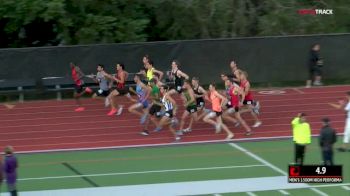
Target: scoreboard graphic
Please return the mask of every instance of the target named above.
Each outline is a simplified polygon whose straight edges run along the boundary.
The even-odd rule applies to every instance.
[[[333,166],[317,165],[289,165],[289,170],[288,182],[291,183],[342,183],[343,181],[342,170],[342,166],[338,165]]]

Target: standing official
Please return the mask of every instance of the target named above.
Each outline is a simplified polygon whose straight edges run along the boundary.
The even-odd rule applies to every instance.
[[[323,122],[323,126],[320,132],[320,134],[319,141],[322,152],[323,161],[325,165],[333,165],[333,145],[336,141],[336,133],[334,129],[332,128],[331,127],[329,123],[331,121],[327,118],[322,119]]]
[[[293,134],[293,140],[295,144],[295,164],[302,165],[304,160],[305,151],[306,145],[310,144],[311,142],[311,131],[309,123],[306,120],[306,115],[303,113],[299,113],[298,116],[293,119],[291,123],[292,124]]]

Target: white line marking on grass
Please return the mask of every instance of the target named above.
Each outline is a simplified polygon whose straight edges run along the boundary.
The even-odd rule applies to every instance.
[[[140,171],[132,172],[123,172],[115,173],[95,174],[78,175],[60,176],[43,177],[31,178],[24,178],[18,180],[20,181],[41,180],[54,179],[76,178],[85,177],[91,177],[110,176],[127,175],[138,174],[142,174],[161,173],[175,172],[192,171],[212,170],[225,169],[243,168],[260,167],[266,167],[266,165],[244,165],[240,166],[231,166],[217,167],[197,168],[179,169],[159,170]]]
[[[312,187],[309,189],[317,193],[322,196],[327,196],[329,195],[313,187]]]
[[[348,191],[350,191],[350,187],[346,186],[342,186],[342,188]]]
[[[252,192],[247,192],[247,195],[251,196],[255,196],[257,195]]]
[[[286,195],[290,195],[289,192],[288,192],[284,190],[278,190],[281,194]]]
[[[287,173],[279,168],[273,165],[267,161],[258,156],[242,147],[234,143],[229,143],[229,145],[245,153],[249,156],[258,161],[271,168],[277,172],[285,176],[287,176]]]
[[[214,194],[214,196],[223,196],[220,194]]]
[[[287,177],[287,173],[279,168],[255,154],[244,148],[238,145],[233,143],[229,143],[229,145],[245,153],[249,156],[253,158],[267,166],[279,173],[282,174]],[[315,188],[309,188],[313,191],[319,194],[320,195],[324,196],[328,196],[329,195]],[[286,180],[287,182],[287,179]]]

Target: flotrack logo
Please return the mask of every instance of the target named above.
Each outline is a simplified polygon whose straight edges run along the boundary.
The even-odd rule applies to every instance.
[[[299,11],[298,9],[298,14],[303,15],[333,15],[333,9],[300,9]]]

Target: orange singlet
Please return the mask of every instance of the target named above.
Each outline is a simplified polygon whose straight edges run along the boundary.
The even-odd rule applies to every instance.
[[[221,99],[213,93],[217,92],[215,91],[214,91],[210,94],[210,98],[212,103],[212,110],[215,112],[222,112],[221,103]]]

